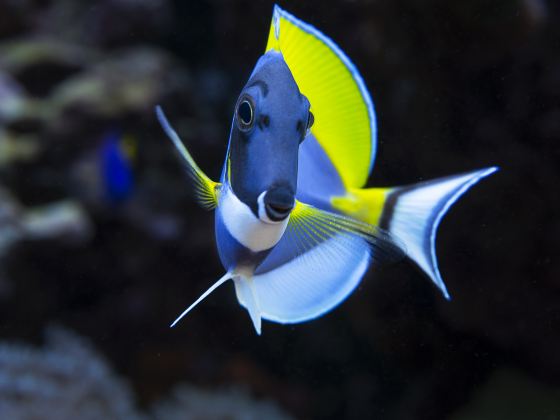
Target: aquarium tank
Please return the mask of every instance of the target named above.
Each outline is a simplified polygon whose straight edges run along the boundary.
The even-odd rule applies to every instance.
[[[397,1],[353,0],[259,1],[103,0],[91,2],[64,0],[0,0],[0,420],[116,419],[163,420],[201,419],[560,420],[560,79],[560,3],[551,0]]]

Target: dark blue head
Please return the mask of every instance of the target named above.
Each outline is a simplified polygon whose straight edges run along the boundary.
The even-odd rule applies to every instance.
[[[302,95],[281,53],[271,50],[261,57],[237,100],[232,127],[227,165],[229,181],[235,195],[251,209],[253,213],[263,221],[278,222],[286,218],[294,207],[297,181],[298,149],[313,121],[313,117],[309,110],[310,106],[308,99]]]

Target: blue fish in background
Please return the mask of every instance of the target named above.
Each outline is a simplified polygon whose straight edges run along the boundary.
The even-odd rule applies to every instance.
[[[102,141],[99,153],[99,163],[103,194],[108,203],[112,205],[117,205],[123,203],[132,193],[134,186],[133,161],[135,153],[135,146],[134,141],[131,137],[123,136],[121,132],[114,130],[106,134]]]
[[[404,187],[386,188],[364,188],[373,166],[376,150],[377,129],[372,101],[360,75],[346,55],[328,37],[275,5],[266,53],[259,59],[236,103],[225,162],[220,181],[215,183],[198,167],[159,107],[155,110],[163,128],[183,157],[194,184],[199,202],[207,209],[215,209],[215,229],[218,251],[226,273],[176,319],[172,327],[195,306],[226,281],[233,280],[238,301],[249,313],[256,331],[260,335],[262,319],[285,324],[302,322],[321,316],[345,300],[356,287],[371,264],[400,258],[405,254],[422,269],[448,299],[449,295],[439,272],[435,252],[436,231],[441,219],[452,204],[476,182],[498,169],[493,167]]]

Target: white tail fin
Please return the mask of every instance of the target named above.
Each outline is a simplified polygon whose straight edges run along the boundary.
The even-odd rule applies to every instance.
[[[219,287],[227,281],[231,279],[231,274],[232,273],[228,272],[216,282],[205,292],[192,304],[172,323],[170,327],[172,328],[198,304],[203,300],[210,294]]]
[[[498,168],[492,167],[478,171],[442,178],[392,190],[387,199],[380,223],[381,227],[387,229],[405,244],[408,256],[426,273],[442,292],[446,298],[450,298],[449,294],[439,272],[436,256],[435,243],[437,228],[443,216],[455,201],[472,186],[481,179],[495,172]]]

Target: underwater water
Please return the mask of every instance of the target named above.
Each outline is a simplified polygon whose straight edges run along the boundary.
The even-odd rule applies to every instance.
[[[497,165],[501,171],[480,182],[450,209],[439,227],[436,246],[440,269],[452,299],[447,301],[422,272],[406,260],[371,268],[358,287],[338,308],[315,320],[289,326],[264,321],[262,336],[256,334],[246,310],[239,306],[231,283],[219,288],[173,329],[168,325],[224,272],[215,247],[213,215],[195,204],[183,164],[158,123],[153,107],[160,103],[200,167],[213,179],[219,179],[237,97],[266,46],[273,9],[273,2],[224,1],[104,0],[95,2],[0,0],[0,419],[351,419],[560,420],[560,187],[560,3],[551,0],[465,1],[281,1],[279,5],[330,36],[357,66],[375,103],[379,144],[369,186],[401,185]]]

